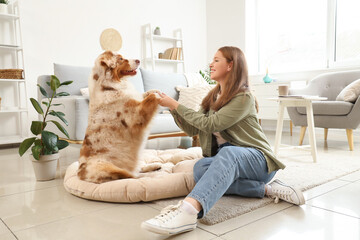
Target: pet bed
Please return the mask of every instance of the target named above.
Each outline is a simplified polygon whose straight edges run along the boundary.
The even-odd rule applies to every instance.
[[[140,173],[138,178],[130,179],[123,179],[97,184],[80,180],[77,176],[78,162],[74,162],[67,168],[64,179],[64,186],[67,191],[72,194],[82,198],[101,201],[126,203],[131,202],[149,201],[167,198],[185,196],[191,191],[195,184],[193,177],[193,167],[196,161],[202,157],[201,148],[195,147],[187,149],[153,150],[144,150],[140,158],[139,166],[143,169],[147,169],[157,167],[161,167],[159,170],[145,173]]]

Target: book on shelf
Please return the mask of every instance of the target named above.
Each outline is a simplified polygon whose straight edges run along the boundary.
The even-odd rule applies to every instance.
[[[182,49],[180,48],[169,48],[168,50],[167,48],[162,56],[162,59],[177,60],[181,60],[181,53]]]

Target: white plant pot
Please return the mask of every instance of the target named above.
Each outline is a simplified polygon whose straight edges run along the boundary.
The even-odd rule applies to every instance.
[[[44,155],[40,156],[40,160],[35,160],[32,154],[31,157],[36,178],[39,181],[44,181],[51,180],[55,179],[58,160],[60,155],[58,153],[50,155]]]
[[[4,14],[8,14],[8,5],[6,4],[0,3],[0,13]]]

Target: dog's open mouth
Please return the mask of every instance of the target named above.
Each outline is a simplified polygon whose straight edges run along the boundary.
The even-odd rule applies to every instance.
[[[135,75],[136,73],[136,69],[134,70],[123,70],[122,69],[121,74],[126,75]]]

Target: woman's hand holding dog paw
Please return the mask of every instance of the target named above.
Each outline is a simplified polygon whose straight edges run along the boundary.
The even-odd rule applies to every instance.
[[[145,98],[151,94],[154,93],[157,98],[161,98],[160,95],[161,92],[160,91],[156,89],[153,89],[148,91],[144,93],[143,94],[143,98]]]
[[[159,104],[162,106],[167,107],[171,110],[173,110],[177,108],[179,104],[176,100],[168,96],[164,93],[162,93],[160,92],[159,94],[161,98]]]

